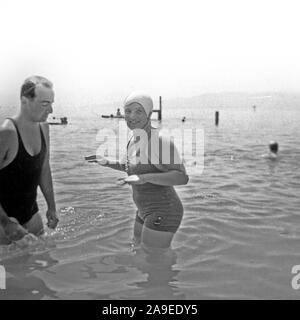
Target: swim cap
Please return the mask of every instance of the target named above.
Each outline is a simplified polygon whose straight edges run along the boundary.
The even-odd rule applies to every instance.
[[[151,97],[147,94],[141,91],[134,91],[125,99],[124,103],[124,107],[127,106],[128,106],[133,103],[137,103],[141,105],[144,109],[148,117],[151,112],[152,112],[153,108],[153,102]]]

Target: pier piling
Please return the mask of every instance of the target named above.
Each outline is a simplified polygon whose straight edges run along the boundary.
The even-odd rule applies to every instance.
[[[215,125],[218,126],[219,122],[219,111],[216,111],[215,114]]]
[[[158,120],[161,121],[162,119],[162,98],[163,97],[159,96],[159,109],[156,109],[152,111],[158,113]]]

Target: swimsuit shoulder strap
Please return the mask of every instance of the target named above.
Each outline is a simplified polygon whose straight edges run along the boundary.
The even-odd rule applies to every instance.
[[[42,128],[41,124],[39,123],[40,132],[41,138],[42,148],[45,148],[46,146],[46,141]]]
[[[21,141],[22,142],[21,136],[16,122],[13,118],[8,117],[7,119],[11,120],[11,121],[13,124],[16,130],[19,142]]]

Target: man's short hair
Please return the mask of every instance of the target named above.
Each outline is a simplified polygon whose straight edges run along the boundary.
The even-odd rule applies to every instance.
[[[26,79],[21,87],[20,97],[22,98],[23,96],[28,98],[31,99],[35,98],[36,94],[35,90],[37,85],[41,85],[47,88],[53,89],[53,85],[52,82],[45,78],[40,76],[32,76]]]

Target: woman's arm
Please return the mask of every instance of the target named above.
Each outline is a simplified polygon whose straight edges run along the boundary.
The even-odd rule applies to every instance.
[[[154,173],[141,174],[135,177],[131,176],[123,180],[130,184],[140,184],[149,183],[166,186],[183,185],[188,184],[189,178],[187,174],[182,160],[177,149],[172,141],[165,139],[160,138],[161,150],[168,152],[170,152],[169,156],[164,160],[161,153],[154,153],[151,162],[160,172]],[[160,150],[157,147],[156,150]]]
[[[116,160],[108,159],[107,158],[107,163],[102,166],[113,168],[112,169],[121,171],[125,171],[125,164],[123,164]]]
[[[97,155],[93,155],[85,157],[85,161],[86,160],[90,163],[97,163],[102,166],[107,167],[109,167],[115,170],[124,171],[125,171],[125,164],[122,163],[116,160],[110,159]]]
[[[140,178],[141,184],[144,183],[149,183],[166,186],[183,185],[187,184],[189,179],[188,175],[184,172],[176,170],[170,170],[170,171],[158,173],[150,173],[144,174],[137,176]]]

